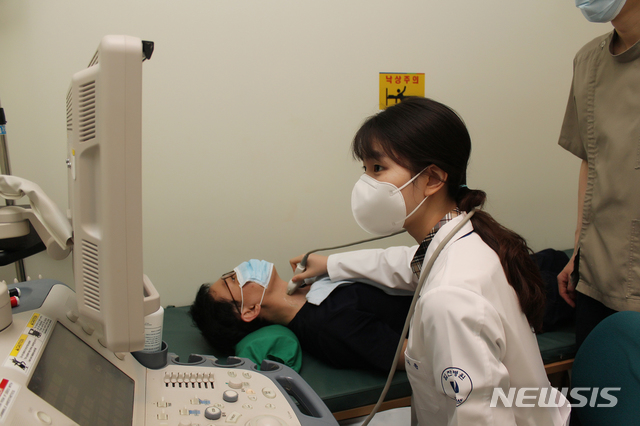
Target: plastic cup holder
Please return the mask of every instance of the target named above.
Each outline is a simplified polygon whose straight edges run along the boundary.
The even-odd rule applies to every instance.
[[[132,352],[132,354],[137,361],[142,365],[147,368],[152,369],[159,369],[163,368],[167,365],[168,353],[168,347],[167,343],[163,341],[162,343],[161,350],[157,352],[144,352],[140,351],[136,352]]]

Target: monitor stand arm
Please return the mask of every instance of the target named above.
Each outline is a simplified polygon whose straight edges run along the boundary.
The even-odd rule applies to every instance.
[[[41,244],[45,247],[48,255],[55,260],[62,260],[68,256],[72,248],[72,244],[69,241],[65,247],[61,247],[45,227],[29,206],[14,206],[0,207],[0,249],[2,249],[2,255],[10,255],[21,251],[25,254],[22,258],[27,257],[44,249]],[[34,230],[41,241],[40,243],[34,234]],[[5,264],[11,263],[18,259],[13,259]],[[0,257],[0,263],[4,263],[1,255]]]

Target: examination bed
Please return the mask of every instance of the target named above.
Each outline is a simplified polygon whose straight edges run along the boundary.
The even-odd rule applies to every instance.
[[[372,405],[376,403],[386,380],[386,374],[373,373],[359,370],[342,370],[329,367],[303,351],[302,366],[300,374],[322,399],[338,420],[367,415]],[[190,354],[217,355],[202,337],[198,329],[194,326],[188,313],[188,307],[179,307],[169,306],[165,309],[163,339],[168,345],[169,351],[178,355],[181,359],[186,361]],[[542,357],[548,374],[558,373],[570,369],[575,355],[575,337],[572,326],[568,325],[553,331],[537,335]],[[405,371],[398,371],[395,376],[383,409],[409,405],[411,390]]]

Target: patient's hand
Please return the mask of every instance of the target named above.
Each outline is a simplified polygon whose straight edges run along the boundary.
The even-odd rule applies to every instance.
[[[315,254],[311,254],[307,259],[306,269],[304,272],[294,276],[291,281],[297,282],[305,279],[319,276],[327,273],[327,258],[329,257]],[[305,255],[301,255],[294,258],[289,261],[293,271],[295,273],[296,268],[297,264],[301,262],[304,256]]]

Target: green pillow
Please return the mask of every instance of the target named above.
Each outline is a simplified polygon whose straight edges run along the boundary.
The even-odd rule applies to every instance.
[[[299,372],[302,364],[302,353],[299,341],[293,332],[285,326],[279,325],[269,325],[253,332],[244,337],[236,346],[236,356],[250,359],[252,361],[257,364],[258,370],[263,360],[270,360],[279,362]]]

